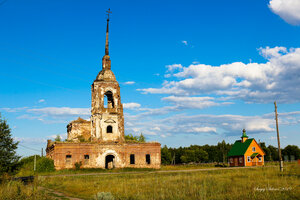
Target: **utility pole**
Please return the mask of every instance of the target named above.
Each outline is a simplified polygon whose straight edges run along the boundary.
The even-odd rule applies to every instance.
[[[36,170],[36,155],[34,155],[34,173]]]
[[[43,147],[41,150],[41,157],[43,157]]]
[[[279,157],[280,167],[280,171],[283,172],[283,164],[281,152],[280,143],[279,130],[278,125],[278,121],[277,106],[276,101],[274,102],[275,108],[275,112],[276,128],[277,132],[278,148]]]

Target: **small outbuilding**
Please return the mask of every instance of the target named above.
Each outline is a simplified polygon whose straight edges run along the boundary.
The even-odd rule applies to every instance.
[[[240,140],[235,141],[235,142],[228,154],[228,159],[231,167],[236,166],[260,166],[264,165],[264,157],[265,153],[264,152],[260,146],[253,137],[248,139],[248,136],[246,135],[246,131],[247,130],[243,129],[243,134]]]

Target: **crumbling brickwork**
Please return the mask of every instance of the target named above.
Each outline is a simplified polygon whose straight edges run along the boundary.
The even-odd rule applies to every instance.
[[[90,121],[85,120],[79,117],[78,119],[71,122],[67,125],[67,134],[68,132],[67,140],[76,142],[89,141],[91,140],[91,125]]]
[[[160,144],[155,142],[151,143],[124,143],[120,144],[108,143],[95,143],[91,142],[83,143],[68,142],[70,143],[60,142],[50,142],[49,145],[50,145],[47,149],[47,156],[53,159],[56,169],[61,169],[74,168],[74,164],[77,162],[81,162],[83,168],[109,168],[109,165],[116,168],[160,168],[161,161]],[[134,157],[134,163],[130,163],[132,157]],[[147,162],[146,157],[150,158],[150,162]]]

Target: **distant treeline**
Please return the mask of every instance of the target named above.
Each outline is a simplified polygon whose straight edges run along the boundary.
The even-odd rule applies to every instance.
[[[228,143],[227,144],[224,140],[216,145],[205,145],[201,146],[197,145],[192,145],[188,147],[169,148],[165,145],[161,150],[161,158],[162,164],[171,164],[196,163],[205,163],[214,162],[223,163],[227,163],[227,155],[233,145]],[[278,161],[278,148],[274,147],[275,146],[270,145],[266,147],[265,143],[260,143],[260,145],[265,153],[266,153],[265,157],[265,161]],[[282,151],[282,156],[288,156],[288,159],[300,159],[300,150],[298,146],[294,145],[287,145]]]

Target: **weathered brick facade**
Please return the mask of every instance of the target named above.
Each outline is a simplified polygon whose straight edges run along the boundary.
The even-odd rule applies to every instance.
[[[108,49],[108,18],[106,37],[105,54],[102,60],[102,69],[97,76],[91,87],[92,93],[92,102],[91,117],[90,121],[79,118],[69,123],[67,127],[68,131],[68,141],[64,142],[58,142],[48,141],[46,152],[48,157],[53,158],[56,169],[73,168],[76,162],[81,162],[83,168],[122,168],[126,167],[139,168],[160,168],[161,160],[161,145],[157,142],[142,143],[138,142],[126,142],[124,138],[124,125],[123,106],[121,102],[120,89],[119,85],[111,69],[111,62]]]

